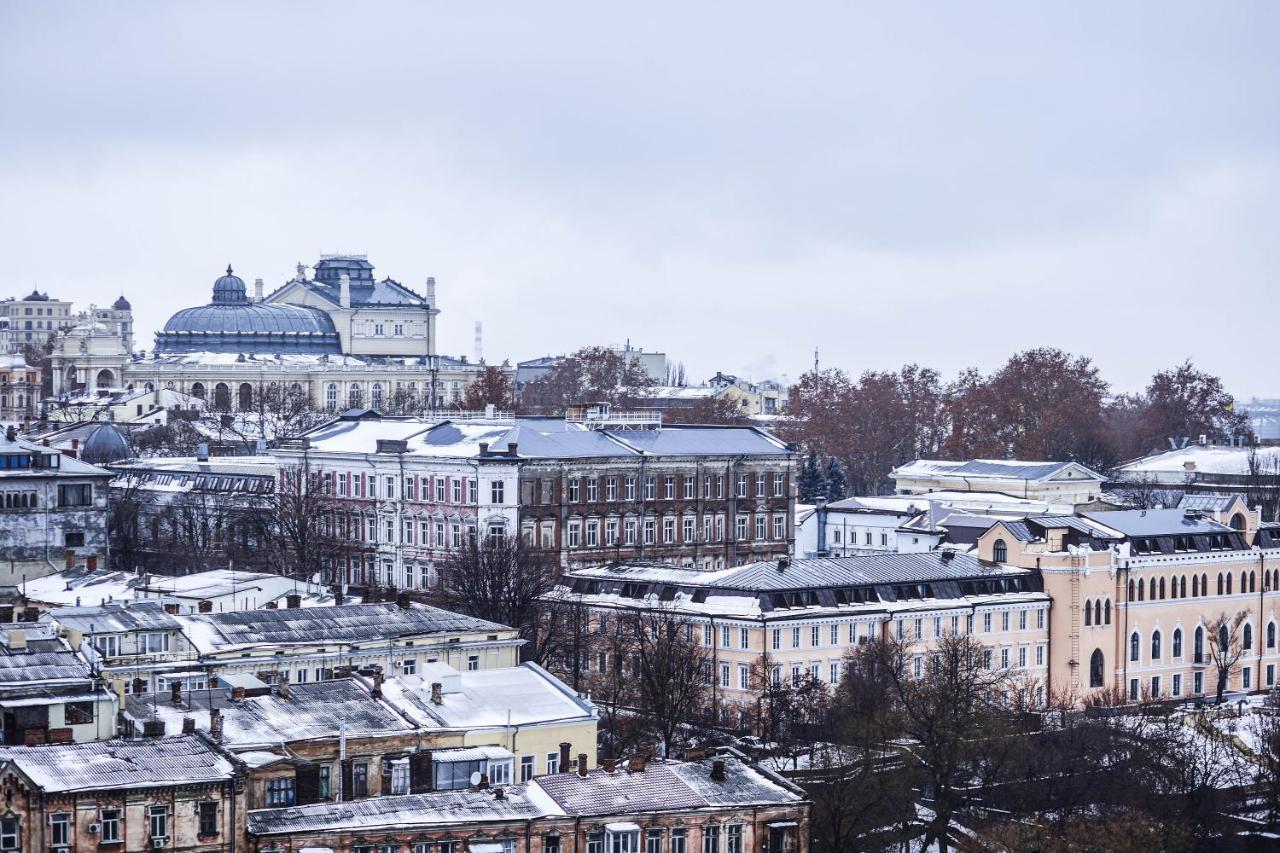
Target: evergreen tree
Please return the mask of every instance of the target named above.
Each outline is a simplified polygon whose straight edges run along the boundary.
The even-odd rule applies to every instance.
[[[826,484],[814,451],[810,451],[801,467],[798,478],[798,500],[802,503],[813,503],[817,497],[825,496]]]
[[[824,477],[826,496],[830,501],[840,500],[846,497],[846,481],[838,460],[833,456],[828,458]]]

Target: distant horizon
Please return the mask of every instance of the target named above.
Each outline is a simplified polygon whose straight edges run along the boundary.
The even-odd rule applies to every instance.
[[[1152,374],[1190,359],[1240,399],[1280,397],[1255,327],[1279,311],[1280,119],[1268,106],[1280,84],[1280,59],[1269,36],[1280,29],[1280,6],[1254,1],[1213,8],[1190,2],[1060,7],[819,4],[799,9],[749,3],[724,11],[659,2],[641,10],[566,3],[529,7],[231,3],[210,5],[80,4],[73,13],[43,4],[0,5],[0,99],[13,126],[0,140],[0,229],[7,237],[5,296],[41,290],[84,307],[126,295],[134,305],[139,349],[175,310],[207,303],[211,284],[229,262],[248,283],[261,276],[268,292],[334,248],[367,254],[377,270],[417,290],[433,275],[439,291],[438,351],[472,358],[474,321],[482,321],[487,361],[520,360],[624,341],[667,354],[699,382],[718,372],[795,382],[814,360],[855,374],[919,363],[950,377],[971,365],[989,374],[1014,353],[1046,345],[1091,358],[1115,391],[1141,391]]]

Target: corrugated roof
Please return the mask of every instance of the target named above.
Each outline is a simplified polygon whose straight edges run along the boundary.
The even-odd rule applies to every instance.
[[[231,763],[196,736],[178,736],[158,739],[101,741],[82,743],[0,747],[0,767],[11,762],[46,793],[138,788],[162,787],[229,780],[234,772]]]
[[[394,603],[344,605],[328,607],[187,614],[177,617],[186,628],[187,635],[202,652],[215,652],[224,648],[251,645],[283,645],[309,643],[360,643],[404,636],[511,631],[507,627],[438,608],[418,605],[404,609]]]
[[[50,617],[60,625],[87,633],[129,632],[143,630],[176,630],[181,627],[179,622],[165,610],[161,602],[144,600],[126,604],[113,602],[92,606],[70,607],[57,608],[50,611]]]

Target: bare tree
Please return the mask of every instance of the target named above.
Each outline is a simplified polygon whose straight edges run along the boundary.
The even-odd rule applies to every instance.
[[[113,569],[129,571],[137,568],[142,552],[142,533],[144,518],[144,498],[141,488],[141,477],[129,470],[117,474],[110,484],[108,503],[107,529],[110,546],[110,561]]]
[[[645,371],[639,359],[628,359],[606,348],[600,347],[586,347],[563,359],[545,375],[527,385],[521,395],[520,406],[525,413],[555,415],[563,413],[569,405],[580,403],[603,402],[621,406],[635,405],[644,390],[654,386],[655,382]]]
[[[690,623],[666,609],[654,609],[632,616],[631,621],[634,649],[637,708],[660,739],[665,754],[669,755],[678,742],[681,730],[706,720],[712,701],[712,662],[708,650],[693,639]]]
[[[254,515],[257,520],[257,536],[263,559],[276,573],[299,579],[307,579],[316,574],[324,576],[327,569],[349,550],[350,544],[340,535],[336,519],[338,505],[333,496],[330,479],[312,468],[304,456],[300,464],[281,467],[274,492],[264,499],[262,511]]]
[[[287,385],[271,381],[254,396],[254,411],[257,416],[260,438],[274,442],[294,438],[321,421],[325,416],[316,409],[308,393],[297,382]]]
[[[508,371],[496,366],[488,366],[467,386],[463,398],[463,407],[470,410],[481,411],[492,404],[496,409],[510,411],[514,406],[514,392]]]
[[[441,607],[516,628],[526,642],[521,651],[522,659],[544,664],[558,642],[545,631],[547,606],[543,601],[556,586],[555,568],[547,553],[515,536],[468,537],[462,546],[452,551],[445,559],[439,586],[431,592],[432,602]]]
[[[1224,613],[1207,624],[1208,658],[1216,673],[1217,677],[1215,705],[1221,703],[1231,675],[1235,670],[1245,650],[1242,643],[1242,628],[1248,620],[1248,611],[1242,610],[1230,618]]]

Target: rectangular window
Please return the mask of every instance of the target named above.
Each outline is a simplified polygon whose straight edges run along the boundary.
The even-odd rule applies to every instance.
[[[452,494],[452,502],[455,504],[462,504],[462,478],[451,478]]]
[[[811,626],[810,633],[811,646],[815,647],[820,645],[820,627],[816,625],[815,626]]]
[[[568,482],[568,501],[575,503],[580,500],[580,478],[571,478]]]
[[[1275,667],[1272,663],[1266,666],[1266,686],[1270,687],[1275,685]]]
[[[685,516],[683,519],[683,537],[682,541],[685,543],[691,543],[695,540],[696,534],[696,519],[692,516]]]
[[[467,483],[468,489],[468,502],[471,504],[478,504],[478,481],[474,479],[468,479]]]
[[[1024,609],[1019,611],[1019,630],[1025,631],[1027,628],[1027,611]]]
[[[167,839],[169,835],[168,829],[169,821],[169,813],[167,807],[163,806],[153,806],[148,808],[149,826],[149,836],[153,839]]]
[[[799,648],[801,644],[801,629],[797,627],[792,628],[792,648]]]
[[[688,853],[687,846],[687,830],[683,828],[673,828],[671,831],[671,838],[670,853]]]
[[[545,765],[547,774],[555,774],[559,772],[559,753],[548,753],[546,756]]]
[[[368,796],[368,764],[364,762],[352,764],[352,796],[357,797],[364,797]]]
[[[592,477],[587,479],[587,502],[596,502],[598,499],[598,481],[596,477]]]
[[[218,809],[218,802],[210,801],[199,802],[199,818],[198,835],[203,836],[213,836],[218,834],[218,823],[217,819]]]
[[[1036,666],[1044,666],[1044,646],[1036,646]]]
[[[771,639],[771,647],[773,650],[777,650],[781,648],[781,629],[775,629],[772,630]]]
[[[683,495],[685,500],[692,500],[695,498],[696,478],[691,475],[683,475]]]
[[[610,547],[618,543],[618,520],[614,518],[606,519],[605,526],[605,545]]]
[[[56,847],[64,847],[70,845],[70,814],[62,812],[51,814],[49,819],[50,829],[50,845]]]
[[[569,522],[567,530],[568,532],[568,538],[567,547],[576,548],[580,546],[581,526],[581,522],[575,520]]]
[[[675,542],[675,534],[676,526],[674,517],[669,516],[664,518],[663,523],[663,539],[664,543],[670,544]]]
[[[624,499],[627,501],[634,501],[636,498],[636,478],[633,476],[629,476],[625,478],[625,488]]]
[[[1203,693],[1203,672],[1195,672],[1193,675],[1193,689],[1194,693],[1199,694]]]
[[[664,500],[674,500],[675,494],[675,477],[672,475],[668,475],[664,477]]]
[[[656,520],[652,518],[647,518],[644,522],[644,544],[654,544],[655,540],[656,524]]]
[[[599,543],[599,522],[595,520],[589,520],[586,525],[586,545],[589,547],[596,547]]]
[[[1037,611],[1037,629],[1044,629],[1045,612],[1042,608]]]
[[[295,801],[295,781],[293,777],[267,779],[266,790],[266,799],[268,807],[292,806]]]
[[[437,476],[435,479],[435,499],[437,503],[444,503],[446,500],[447,478]]]
[[[92,504],[93,496],[93,484],[58,485],[58,507],[88,506]]]
[[[606,501],[616,501],[618,494],[618,486],[617,477],[606,477]]]
[[[988,612],[983,614],[983,629],[984,633],[990,633],[992,629],[992,614]]]
[[[1174,674],[1172,677],[1172,695],[1179,696],[1182,694],[1182,674]]]
[[[726,841],[726,853],[744,853],[743,842],[743,826],[739,824],[735,824],[727,826]]]
[[[121,832],[121,809],[103,809],[99,814],[99,834],[101,843],[117,843],[122,841]],[[5,846],[0,843],[0,847]]]
[[[739,676],[738,683],[739,689],[746,691],[750,689],[750,667],[744,664],[738,664],[738,671]]]
[[[1242,670],[1242,687],[1244,690],[1248,690],[1252,688],[1252,667],[1244,667]]]
[[[1026,647],[1019,647],[1018,666],[1021,668],[1025,668],[1027,664],[1027,651]]]
[[[493,481],[491,484],[491,504],[501,504],[505,502],[504,498],[505,492],[505,485],[503,481]]]
[[[747,497],[747,474],[741,473],[736,476],[735,496],[739,498],[743,498]]]
[[[535,757],[531,755],[521,756],[520,763],[520,780],[522,783],[531,780],[535,773]]]
[[[735,537],[736,541],[747,541],[748,522],[746,516],[738,516],[735,521]]]
[[[647,831],[645,853],[662,853],[662,830],[658,829],[651,829]],[[544,844],[544,853],[547,850]]]
[[[726,663],[722,663],[719,668],[720,672],[720,685],[722,688],[726,688],[730,687],[731,670],[730,665]]]
[[[764,541],[767,537],[767,533],[766,528],[767,520],[764,515],[757,514],[755,518],[755,537],[757,541]]]
[[[720,834],[720,828],[718,825],[710,824],[703,827],[703,842],[702,853],[721,853]]]
[[[1010,625],[1010,615],[1008,611],[1001,612],[1001,628],[1002,632],[1008,632]]]

